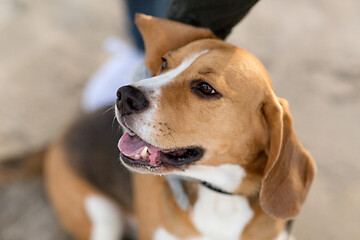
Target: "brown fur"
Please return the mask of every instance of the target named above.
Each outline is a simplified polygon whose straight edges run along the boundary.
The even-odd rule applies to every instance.
[[[139,226],[139,239],[151,239],[156,229],[160,226],[164,227],[178,237],[182,237],[195,236],[199,234],[192,224],[187,211],[181,210],[173,198],[172,193],[165,179],[161,177],[152,175],[135,174],[134,187],[136,190],[135,194],[136,204],[136,214]]]
[[[50,150],[46,160],[45,169],[46,189],[62,225],[79,240],[85,240],[89,239],[91,231],[91,222],[84,207],[84,203],[87,196],[94,195],[102,195],[98,190],[78,176],[68,165],[66,162],[64,152],[60,144],[55,144],[53,148]]]
[[[292,119],[285,99],[279,99],[284,112],[281,112],[280,108],[276,110],[272,109],[268,110],[269,106],[264,106],[264,112],[267,117],[271,134],[269,157],[266,167],[265,174],[260,195],[260,202],[262,207],[269,215],[280,218],[285,219],[293,218],[299,214],[302,205],[305,200],[315,174],[315,165],[308,152],[304,150],[300,143],[296,137],[292,125]],[[269,108],[275,108],[273,106]]]
[[[169,51],[183,46],[190,42],[194,41],[198,39],[209,38],[216,38],[214,34],[210,30],[203,28],[195,28],[178,22],[168,21],[163,21],[160,19],[149,16],[142,14],[136,14],[135,22],[142,34],[144,41],[146,56],[145,64],[154,75],[158,70],[161,63],[160,57]],[[162,44],[160,48],[153,48],[152,45],[157,42]],[[186,32],[186,34],[178,34],[181,32]]]
[[[263,65],[250,53],[222,41],[214,39],[203,39],[195,41],[186,35],[192,36],[198,28],[178,25],[174,22],[138,15],[137,23],[147,44],[147,65],[151,67],[152,72],[160,68],[160,57],[166,55],[168,66],[163,73],[178,66],[185,58],[205,50],[210,50],[200,57],[188,68],[169,83],[162,87],[157,106],[155,118],[152,119],[152,129],[151,142],[162,148],[178,148],[192,146],[202,146],[205,150],[204,155],[200,161],[194,164],[216,166],[226,163],[237,164],[243,167],[247,174],[236,193],[242,193],[252,199],[252,207],[255,212],[255,216],[242,234],[242,239],[271,239],[281,232],[285,224],[285,220],[297,216],[306,197],[315,172],[315,166],[310,156],[301,146],[295,135],[287,105],[284,100],[276,98],[272,88],[271,81]],[[169,196],[169,190],[160,178],[152,176],[141,176],[143,184],[135,183],[135,195],[137,203],[137,209],[144,231],[141,235],[142,239],[150,239],[156,226],[164,226],[174,234],[177,230],[163,222],[161,216],[169,212],[175,215],[164,219],[176,220],[178,226],[188,222],[187,218],[181,219],[182,213],[174,210],[170,198],[166,204],[157,204]],[[203,99],[194,94],[190,88],[191,80],[201,79],[211,84],[223,96],[218,99]],[[158,31],[170,33],[171,39],[165,37],[157,38]],[[140,117],[134,121],[143,121]],[[156,28],[163,28],[160,30],[152,31]],[[151,195],[150,199],[142,200]],[[171,52],[165,55],[165,50]],[[193,236],[185,231],[188,236]],[[182,39],[188,39],[187,43]],[[153,219],[154,214],[158,217]],[[176,26],[177,31],[173,32]],[[149,205],[154,206],[154,210]]]
[[[283,231],[285,225],[285,221],[279,220],[274,221],[274,219],[263,212],[257,199],[253,199],[249,202],[251,202],[251,206],[255,214],[253,218],[247,226],[244,231],[242,235],[241,239],[246,240],[262,240],[275,239],[279,232]]]

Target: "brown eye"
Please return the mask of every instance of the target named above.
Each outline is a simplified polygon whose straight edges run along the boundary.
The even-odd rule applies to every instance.
[[[191,88],[194,93],[200,97],[205,98],[219,98],[223,96],[219,93],[209,84],[208,83],[201,80],[195,80],[191,82]]]
[[[202,82],[197,85],[197,89],[202,93],[206,95],[211,95],[216,94],[216,91],[208,84],[204,82]]]
[[[167,59],[163,57],[161,57],[162,63],[161,68],[160,66],[160,71],[158,72],[160,72],[164,71],[167,67]]]

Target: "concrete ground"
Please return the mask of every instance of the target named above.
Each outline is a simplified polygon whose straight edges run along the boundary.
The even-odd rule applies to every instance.
[[[250,51],[262,61],[270,72],[277,95],[289,100],[297,134],[304,146],[311,152],[318,165],[318,174],[302,213],[295,224],[294,233],[297,239],[338,240],[360,239],[360,145],[360,2],[355,0],[305,0],[296,2],[284,0],[261,0],[244,21],[234,29],[229,41]],[[103,40],[112,35],[126,38],[124,10],[123,3],[116,0],[101,1],[97,0],[1,0],[0,8],[0,159],[4,159],[39,147],[55,138],[67,124],[79,114],[81,92],[89,77],[107,57],[101,47]],[[68,238],[59,226],[45,197],[41,179],[34,179],[0,186],[0,240],[50,239],[55,240]]]

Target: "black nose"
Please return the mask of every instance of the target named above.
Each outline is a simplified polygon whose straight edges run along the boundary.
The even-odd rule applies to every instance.
[[[126,86],[119,88],[117,92],[117,99],[116,103],[117,107],[120,112],[121,115],[127,115],[140,112],[144,110],[148,107],[149,103],[148,101],[142,92],[136,88],[135,88],[131,86]]]

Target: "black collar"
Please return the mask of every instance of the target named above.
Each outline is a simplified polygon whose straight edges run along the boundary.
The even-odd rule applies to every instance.
[[[214,186],[207,182],[203,181],[201,181],[201,184],[206,187],[216,192],[223,194],[232,196],[235,195],[239,195],[241,194],[236,194],[225,191],[219,188]]]

